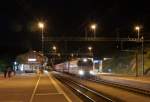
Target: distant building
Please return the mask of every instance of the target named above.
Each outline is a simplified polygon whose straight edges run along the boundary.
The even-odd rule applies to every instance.
[[[15,69],[15,70],[25,72],[30,72],[31,71],[32,72],[36,70],[36,69],[40,69],[44,68],[47,64],[48,59],[47,58],[45,55],[44,57],[42,53],[30,50],[30,51],[24,54],[22,54],[18,56],[17,57],[16,62],[17,60],[18,65]]]

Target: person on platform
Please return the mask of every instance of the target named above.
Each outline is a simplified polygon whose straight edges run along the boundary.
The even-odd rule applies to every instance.
[[[12,70],[10,66],[7,68],[8,78],[12,77],[11,76]]]
[[[4,71],[4,78],[8,77],[7,76],[7,68],[5,68]]]

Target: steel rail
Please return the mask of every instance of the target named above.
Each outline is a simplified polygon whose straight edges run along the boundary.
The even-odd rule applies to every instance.
[[[89,93],[90,93],[95,96],[99,99],[101,98],[101,100],[108,102],[115,102],[115,101],[106,96],[103,95],[93,90],[86,87],[87,86],[81,85],[81,84],[71,80],[65,77],[64,79],[61,75],[61,78],[59,75],[59,78],[57,74],[57,76],[55,75],[56,78],[63,83],[64,83],[68,86],[73,90],[74,90],[79,93],[86,98],[91,102],[99,102],[97,100],[92,98],[83,92],[85,91]],[[77,88],[75,87],[79,87],[79,89]]]
[[[97,77],[93,77],[93,79],[83,79],[85,80],[92,81],[93,82],[102,84],[107,85],[109,86],[118,88],[132,92],[143,95],[148,96],[150,97],[150,91],[149,90],[145,90],[140,88],[130,86],[130,85],[118,83],[119,82],[108,81],[101,79]]]

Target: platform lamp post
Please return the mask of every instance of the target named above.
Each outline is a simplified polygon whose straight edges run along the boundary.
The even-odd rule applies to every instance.
[[[38,25],[38,26],[41,30],[41,36],[42,40],[41,38],[42,42],[42,52],[44,55],[44,37],[43,33],[44,27],[44,23],[43,22],[39,22]]]
[[[88,48],[88,49],[90,53],[91,57],[92,55],[93,67],[93,72],[95,70],[95,66],[94,61],[92,50],[93,49],[90,45]]]
[[[54,46],[52,48],[54,52],[53,56],[54,54],[54,59],[55,61],[55,57],[57,53],[56,54],[57,48],[54,44]]]
[[[143,36],[141,37],[142,43],[142,73],[144,76],[144,37]]]
[[[92,47],[90,46],[89,45],[88,49],[90,53],[90,56],[92,56]]]
[[[139,43],[140,37],[140,26],[136,26],[135,29],[137,32],[138,36],[137,40]]]
[[[57,50],[56,46],[53,46],[52,48],[55,54],[56,54],[56,50]]]
[[[55,45],[53,45],[52,50],[54,51],[53,56],[53,60],[55,61],[56,52],[57,48]]]
[[[90,27],[94,34],[94,40],[96,37],[96,31],[97,25],[96,24],[92,24]]]
[[[136,78],[138,75],[138,54],[139,50],[137,46],[136,57]],[[137,31],[137,39],[136,40],[138,44],[140,40],[139,38],[141,37],[139,37],[140,35],[140,27],[139,26],[135,26],[135,30]]]
[[[143,35],[140,39],[140,33],[141,27],[140,26],[136,26],[135,29],[136,30],[138,35],[137,41],[139,44],[140,40],[142,44],[141,48],[142,46],[142,75],[144,75],[144,48],[143,43],[144,39]]]

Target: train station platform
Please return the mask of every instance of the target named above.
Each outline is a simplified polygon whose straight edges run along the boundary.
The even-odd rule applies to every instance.
[[[0,102],[82,102],[76,95],[52,76],[51,73],[44,74],[40,75],[37,75],[33,73],[34,74],[22,74],[14,76],[13,76],[10,78],[4,78],[2,74],[0,74]]]
[[[118,74],[104,73],[100,73],[96,75],[98,76],[96,77],[100,77],[101,79],[110,81],[115,82],[121,84],[128,85],[132,87],[141,88],[139,89],[149,90],[150,92],[150,76],[139,76],[135,77],[137,76],[125,75]]]

